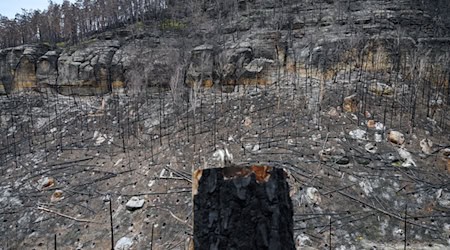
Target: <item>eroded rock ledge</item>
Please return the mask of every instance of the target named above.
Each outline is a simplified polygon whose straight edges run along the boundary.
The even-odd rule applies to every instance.
[[[45,45],[26,45],[0,50],[0,95],[27,89],[52,88],[63,94],[84,95],[104,94],[127,85],[142,86],[168,86],[175,71],[181,68],[183,73],[183,83],[189,86],[202,86],[248,84],[270,84],[276,81],[281,73],[292,73],[322,79],[331,79],[337,71],[364,67],[378,70],[391,69],[398,71],[399,59],[413,68],[413,56],[430,64],[440,65],[443,72],[450,50],[449,27],[434,17],[432,4],[419,3],[415,0],[389,1],[310,1],[298,3],[292,0],[279,5],[274,1],[240,1],[234,17],[226,16],[221,22],[216,19],[218,10],[214,5],[206,6],[202,13],[204,20],[200,23],[189,18],[183,21],[189,24],[178,35],[171,31],[156,29],[145,29],[135,33],[125,29],[110,31],[72,47],[56,48]]]

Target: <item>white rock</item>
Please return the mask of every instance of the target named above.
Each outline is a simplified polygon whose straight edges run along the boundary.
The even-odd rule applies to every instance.
[[[379,131],[383,131],[385,129],[384,124],[380,122],[376,122],[375,125],[375,129]]]
[[[311,137],[313,141],[316,141],[321,139],[322,138],[321,134],[316,134],[318,135],[313,134]]]
[[[133,211],[142,208],[144,204],[145,200],[138,197],[132,197],[126,204],[126,208],[131,211]]]
[[[304,234],[301,234],[296,237],[296,245],[299,247],[307,246],[305,245],[309,242],[310,244],[311,242],[310,237]]]
[[[450,208],[450,193],[448,192],[443,191],[443,189],[439,189],[436,193],[437,198],[439,205],[444,206],[442,207]]]
[[[122,158],[118,160],[117,160],[115,164],[114,165],[114,166],[118,166],[123,160],[123,158]]]
[[[375,141],[379,143],[380,142],[382,142],[382,135],[377,133],[375,133],[374,138]]]
[[[159,176],[161,178],[165,177],[166,170],[164,167],[161,171],[161,172]]]
[[[366,138],[366,131],[365,131],[361,129],[355,129],[357,130],[350,131],[349,134],[353,139],[361,140],[365,140]]]
[[[360,181],[359,185],[363,190],[366,195],[371,195],[369,194],[373,192],[373,188],[371,184],[368,180],[365,180],[361,182]]]
[[[412,157],[411,153],[407,151],[407,150],[403,148],[399,148],[398,151],[398,152],[400,156],[404,161],[405,162],[401,165],[404,167],[407,167],[416,166],[416,164]]]
[[[349,175],[348,178],[351,182],[357,182],[357,178],[353,177],[355,176]]]
[[[99,145],[106,141],[107,137],[106,135],[100,134],[100,135],[96,140],[95,144],[98,145]]]
[[[218,149],[215,153],[214,151],[213,158],[214,160],[219,162],[222,166],[224,166],[228,163],[233,161],[233,155],[229,152],[227,148],[223,149]]]
[[[433,143],[430,139],[427,138],[422,140],[421,139],[420,144],[421,148],[423,153],[427,154],[431,154],[432,153],[432,149]]]
[[[93,136],[93,140],[94,140],[99,136],[99,132],[97,131],[95,131]]]
[[[371,153],[374,154],[377,152],[377,148],[375,144],[373,143],[368,143],[365,145],[365,149],[366,151]]]
[[[130,238],[126,237],[122,237],[122,238],[118,240],[114,248],[114,250],[126,250],[130,249],[133,244],[133,240]]]
[[[39,180],[39,189],[43,189],[52,187],[54,186],[56,182],[54,178],[50,177],[44,177]]]
[[[305,197],[307,202],[311,204],[319,204],[321,201],[321,197],[319,192],[316,188],[312,187],[309,187],[306,189],[306,193]]]

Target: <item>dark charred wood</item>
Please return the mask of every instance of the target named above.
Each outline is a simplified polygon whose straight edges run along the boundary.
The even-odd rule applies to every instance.
[[[200,174],[196,173],[195,177],[201,175],[198,181],[198,191],[196,187],[194,179],[194,238],[195,249],[295,249],[293,237],[293,211],[292,202],[289,195],[289,187],[286,181],[286,173],[281,169],[262,167],[240,168],[234,166],[231,172],[228,168],[202,170]]]

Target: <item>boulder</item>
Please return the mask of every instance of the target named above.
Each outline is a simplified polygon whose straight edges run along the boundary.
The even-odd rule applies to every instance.
[[[415,162],[412,157],[412,154],[409,152],[404,148],[398,148],[398,152],[402,160],[403,161],[401,165],[402,167],[406,167],[417,166]]]
[[[321,196],[319,190],[314,187],[307,187],[304,196],[304,200],[309,204],[315,204],[317,205],[321,203]]]
[[[127,237],[121,237],[116,243],[114,247],[114,250],[127,250],[131,249],[131,248],[133,244],[133,240],[131,238]]]
[[[132,211],[138,210],[139,209],[143,207],[145,200],[141,198],[137,197],[131,197],[129,201],[126,204],[126,206],[127,210]]]
[[[376,145],[376,144],[369,142],[371,143],[367,143],[365,146],[365,150],[370,153],[373,154],[375,154],[376,153],[378,149]]]
[[[420,146],[421,148],[423,153],[427,154],[431,154],[432,152],[433,142],[429,139],[427,138],[420,141]]]
[[[53,202],[51,203],[58,202],[64,199],[63,192],[62,190],[57,190],[52,194],[51,198],[51,202]]]
[[[44,177],[39,180],[38,185],[39,189],[45,189],[55,186],[56,182],[54,178],[50,177]]]
[[[344,98],[343,109],[344,111],[348,113],[352,113],[357,112],[358,108],[358,102],[357,95],[355,94],[352,95]]]
[[[399,145],[403,145],[405,141],[405,138],[403,134],[397,131],[390,131],[388,135],[388,141]]]
[[[370,129],[374,129],[375,128],[375,124],[376,124],[374,120],[368,120],[367,123],[367,127]]]

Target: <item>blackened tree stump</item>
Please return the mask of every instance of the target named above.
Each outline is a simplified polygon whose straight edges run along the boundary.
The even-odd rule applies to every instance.
[[[289,187],[286,181],[286,175],[283,170],[269,167],[228,167],[224,168],[197,170],[194,175],[193,193],[194,197],[194,243],[195,249],[268,249],[272,250],[279,249],[295,249],[293,237],[293,208],[289,193]]]

